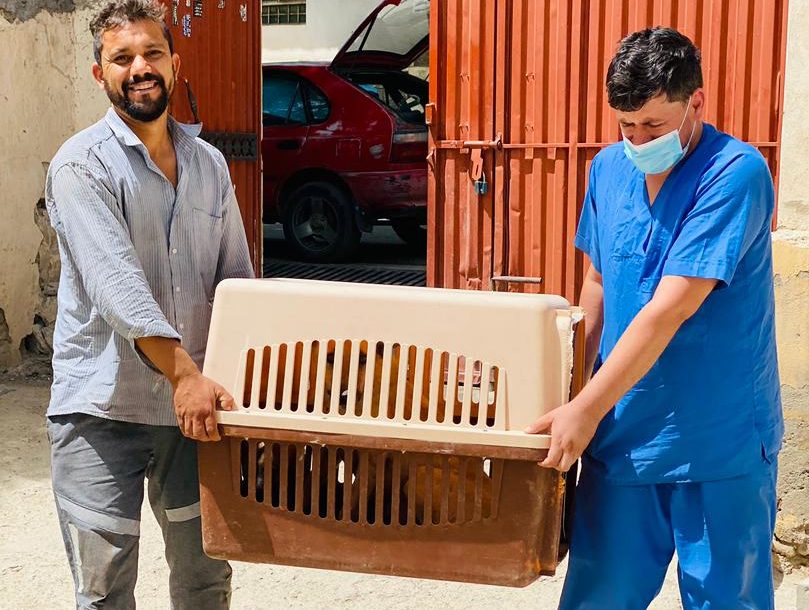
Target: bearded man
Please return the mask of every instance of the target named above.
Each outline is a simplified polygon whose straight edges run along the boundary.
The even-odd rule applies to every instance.
[[[54,377],[47,420],[57,512],[73,577],[78,608],[134,608],[141,506],[146,478],[150,505],[162,529],[170,575],[171,608],[229,608],[231,570],[227,563],[205,556],[201,542],[196,442],[218,440],[214,410],[233,408],[233,399],[223,388],[201,374],[215,286],[224,278],[253,276],[243,225],[224,155],[197,137],[200,127],[180,125],[168,115],[167,108],[181,63],[164,20],[164,7],[156,0],[113,0],[91,21],[95,58],[92,75],[113,104],[102,120],[67,140],[50,163],[46,187],[47,208],[59,241],[61,269],[53,363]]]

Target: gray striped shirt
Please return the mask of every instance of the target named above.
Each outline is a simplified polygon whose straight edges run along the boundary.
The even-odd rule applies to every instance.
[[[176,425],[170,383],[136,352],[134,339],[153,336],[178,338],[198,366],[202,366],[215,287],[222,278],[253,276],[243,225],[225,159],[219,151],[197,137],[200,128],[169,121],[177,158],[178,181],[176,190],[150,158],[146,148],[112,108],[101,121],[70,138],[57,153],[49,167],[46,186],[46,205],[59,240],[61,267],[57,318],[54,336],[53,381],[48,416],[78,412],[124,421],[155,425]]]

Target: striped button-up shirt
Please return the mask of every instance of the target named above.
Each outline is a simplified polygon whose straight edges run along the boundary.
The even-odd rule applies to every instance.
[[[48,416],[79,412],[117,420],[154,425],[176,425],[170,383],[136,351],[134,339],[157,336],[179,339],[198,366],[202,366],[215,287],[222,278],[253,276],[243,225],[225,159],[219,151],[197,137],[200,128],[182,125],[170,119],[169,125],[177,157],[178,180],[176,189],[150,158],[146,148],[112,108],[101,121],[67,140],[49,166],[46,187],[46,202],[52,224],[58,236],[61,261],[58,312],[54,336],[53,381]]]

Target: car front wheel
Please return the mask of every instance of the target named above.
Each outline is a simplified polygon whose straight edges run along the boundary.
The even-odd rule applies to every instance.
[[[333,262],[342,260],[355,251],[361,238],[350,199],[336,186],[327,182],[314,182],[302,186],[293,191],[288,198],[283,213],[283,229],[286,240],[301,259],[314,262]]]

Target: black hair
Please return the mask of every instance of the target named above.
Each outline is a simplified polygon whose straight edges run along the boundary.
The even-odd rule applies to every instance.
[[[169,47],[169,51],[173,55],[174,49],[172,35],[165,21],[166,7],[157,0],[114,0],[103,7],[90,23],[90,30],[93,36],[93,50],[96,63],[101,64],[102,35],[108,30],[123,26],[128,23],[145,20],[154,22],[160,25]]]
[[[617,52],[611,61],[607,72],[606,83],[609,105],[614,109],[627,112],[638,110],[651,99],[664,93],[668,101],[686,101],[699,88],[703,86],[700,51],[688,37],[671,28],[655,27],[630,34],[621,41]]]

